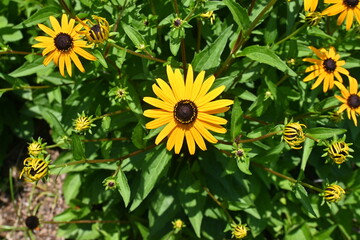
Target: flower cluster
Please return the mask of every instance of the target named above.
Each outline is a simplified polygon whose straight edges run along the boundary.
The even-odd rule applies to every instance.
[[[105,18],[93,16],[93,19],[97,21],[97,25],[88,20],[82,21],[78,18],[79,23],[75,26],[75,19],[71,18],[69,21],[67,14],[63,14],[61,20],[61,26],[55,17],[51,16],[49,18],[53,29],[50,28],[42,24],[38,24],[38,27],[50,36],[39,36],[34,39],[40,42],[35,44],[31,47],[38,48],[45,48],[42,52],[42,56],[46,56],[43,63],[46,67],[52,60],[55,65],[59,66],[60,74],[65,77],[65,67],[70,77],[72,74],[72,60],[75,65],[81,72],[86,72],[78,56],[79,55],[88,60],[93,61],[98,59],[90,53],[84,50],[83,48],[92,48],[94,44],[88,44],[88,42],[93,43],[100,43],[106,41],[109,35],[109,25]],[[85,35],[87,41],[83,40]],[[85,28],[85,30],[81,29]]]

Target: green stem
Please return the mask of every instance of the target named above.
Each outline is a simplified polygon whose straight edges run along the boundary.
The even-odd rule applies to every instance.
[[[306,134],[305,133],[305,137],[309,138],[315,141],[316,142],[320,142],[320,140],[310,135]]]
[[[12,175],[12,168],[9,168],[9,179],[10,191],[11,201],[13,205],[13,207],[18,218],[21,216],[19,216],[18,207],[15,200],[14,187]]]
[[[265,167],[257,163],[253,162],[252,163],[252,164],[263,169],[268,172],[282,178],[287,180],[293,183],[298,183],[305,187],[309,188],[315,191],[322,193],[323,191],[322,189],[318,188],[306,183],[299,181],[298,181],[293,178],[292,178],[280,173]]]
[[[185,18],[184,21],[189,21],[192,16],[197,8],[199,4],[200,1],[197,1],[195,6],[194,7],[190,12]]]
[[[130,221],[118,220],[75,220],[71,221],[44,221],[40,223],[47,224],[80,224],[97,223],[117,223],[128,224],[129,222]]]
[[[75,19],[76,17],[70,10],[64,0],[59,0],[60,4],[71,17]]]
[[[300,32],[309,25],[307,24],[302,25],[300,28],[297,29],[289,35],[275,43],[272,47],[273,47],[280,44],[293,37]]]
[[[10,50],[6,51],[0,52],[0,54],[12,54],[25,55],[32,54],[40,56],[42,56],[42,54],[41,53],[37,53],[29,52],[21,51]]]
[[[157,145],[153,144],[143,149],[138,150],[127,155],[123,156],[119,158],[102,159],[88,160],[87,159],[83,160],[76,161],[62,164],[52,166],[52,168],[60,168],[69,166],[74,165],[86,163],[100,163],[109,162],[122,161],[128,158],[132,157],[148,150],[155,147]]]
[[[120,110],[113,112],[105,114],[104,114],[93,119],[93,121],[101,119],[105,117],[116,115],[124,112],[129,111],[129,109],[124,109],[126,110]]]
[[[147,59],[155,61],[162,63],[166,63],[167,61],[151,56],[142,54],[140,53],[138,53],[134,51],[121,47],[114,43],[108,43],[112,46],[121,50],[125,50],[126,52],[135,56],[136,56]]]
[[[227,58],[216,73],[213,73],[216,77],[220,75],[223,71],[225,71],[229,68],[232,63],[234,58],[233,55],[235,53],[243,46],[247,39],[250,35],[259,22],[271,7],[275,4],[277,0],[271,0],[251,23],[249,27],[244,33],[240,32],[237,39],[235,44],[228,57]]]
[[[205,191],[212,200],[220,207],[221,207],[225,214],[228,219],[229,223],[235,222],[234,221],[234,220],[230,214],[225,206],[210,192],[209,189],[203,186],[202,186]]]

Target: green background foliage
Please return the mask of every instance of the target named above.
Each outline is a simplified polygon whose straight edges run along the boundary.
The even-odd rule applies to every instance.
[[[344,26],[336,26],[336,17],[325,17],[320,25],[311,27],[302,22],[303,1],[253,1],[131,0],[107,0],[26,1],[0,0],[0,136],[0,166],[9,166],[8,154],[17,141],[28,142],[41,136],[49,145],[57,143],[61,155],[50,164],[64,167],[52,169],[50,177],[67,174],[63,184],[63,194],[68,207],[62,214],[53,217],[54,221],[76,222],[60,225],[56,236],[74,239],[231,239],[231,222],[247,224],[250,239],[357,239],[359,235],[359,220],[360,176],[359,171],[360,131],[345,115],[343,120],[336,121],[331,117],[339,103],[333,96],[339,93],[335,88],[324,94],[320,88],[310,90],[311,84],[302,82],[307,64],[302,62],[302,58],[312,56],[309,46],[318,48],[334,46],[346,62],[345,68],[359,81],[359,23],[347,32]],[[206,76],[214,74],[216,78],[213,88],[222,85],[227,86],[221,98],[236,100],[230,111],[221,116],[228,120],[226,135],[214,134],[220,141],[214,145],[207,143],[207,151],[196,150],[196,154],[192,157],[185,148],[179,156],[167,150],[164,143],[154,147],[155,137],[160,130],[146,130],[145,125],[149,120],[141,114],[150,107],[141,100],[146,96],[155,96],[151,88],[157,78],[167,79],[165,66],[169,64],[175,69],[191,63],[196,73],[206,69]],[[35,24],[42,23],[49,26],[49,15],[60,19],[62,12],[83,18],[97,15],[106,18],[111,26],[110,40],[92,51],[99,61],[91,62],[82,59],[86,72],[82,73],[75,69],[72,77],[62,77],[53,62],[45,67],[39,49],[31,49],[35,36],[45,35]],[[323,146],[308,137],[302,150],[294,150],[281,140],[282,125],[290,119],[306,124],[306,133],[316,139],[329,139],[346,134],[346,142],[353,142],[354,156],[339,168],[335,164],[325,163]],[[337,181],[346,191],[345,199],[336,204],[327,205],[315,190],[280,177],[268,169],[321,189],[327,184]],[[96,119],[90,133],[81,134],[73,130],[73,121],[81,112]],[[236,159],[232,152],[235,139],[254,139],[273,132],[278,133],[262,139],[241,144],[246,151],[246,158]],[[102,181],[115,175],[116,190],[105,190]],[[128,93],[122,100],[109,93],[116,87],[125,88]],[[175,234],[171,222],[177,219],[183,220],[187,227]],[[199,15],[212,10],[216,16],[213,23]],[[173,22],[177,17],[184,21],[180,27],[174,27]],[[100,220],[94,223],[76,223],[77,220]],[[94,163],[85,161],[98,159],[114,160]],[[8,179],[4,178],[2,189],[7,189]],[[68,163],[85,160],[81,165]],[[95,139],[110,139],[107,141],[86,141]],[[27,153],[21,152],[18,157],[25,158]],[[321,0],[318,8],[325,9]],[[299,29],[299,33],[287,38]],[[1,172],[7,176],[7,169]]]

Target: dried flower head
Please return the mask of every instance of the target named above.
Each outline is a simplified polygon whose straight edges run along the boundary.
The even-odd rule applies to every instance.
[[[39,158],[32,158],[30,157],[25,159],[23,163],[24,165],[19,177],[21,179],[23,176],[25,181],[30,182],[35,182],[47,176],[49,167],[48,168],[49,163],[47,159]]]
[[[40,222],[38,217],[36,216],[28,216],[25,220],[25,224],[30,230],[39,229]]]
[[[325,201],[328,202],[337,202],[341,200],[345,195],[345,190],[340,186],[336,184],[331,184],[326,187],[323,192],[322,195],[323,196]]]
[[[293,149],[300,149],[303,147],[299,145],[305,141],[305,135],[303,131],[303,127],[305,128],[307,127],[303,124],[300,124],[296,122],[292,122],[285,125],[283,132],[283,138],[288,145]]]
[[[345,135],[342,139],[338,139],[335,137],[332,141],[331,143],[327,143],[328,148],[327,148],[323,150],[327,152],[321,156],[326,157],[327,157],[333,162],[340,165],[341,164],[347,160],[347,158],[351,158],[350,152],[354,152],[353,151],[349,146],[353,144],[349,143],[346,143],[345,140],[346,136]]]
[[[94,24],[91,20],[87,19],[83,21],[77,17],[77,21],[79,21],[82,25],[85,30],[77,32],[80,33],[78,34],[84,35],[89,42],[94,43],[102,43],[106,41],[108,39],[109,35],[109,24],[106,19],[95,15],[92,15],[92,19],[96,21],[95,22]]]

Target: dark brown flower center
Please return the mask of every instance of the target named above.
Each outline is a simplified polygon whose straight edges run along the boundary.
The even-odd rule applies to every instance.
[[[69,50],[73,47],[73,40],[70,35],[69,35],[65,33],[59,33],[55,38],[54,40],[56,48],[60,51],[65,52]]]
[[[352,8],[356,7],[358,5],[359,1],[360,0],[344,0],[343,2],[347,7]]]
[[[329,58],[325,60],[324,59],[323,65],[326,71],[329,72],[334,72],[334,71],[336,68],[336,63],[333,59]]]
[[[175,105],[174,110],[174,116],[177,121],[184,124],[188,124],[192,122],[196,119],[197,115],[197,106],[192,101],[188,100],[182,100]]]
[[[358,108],[360,105],[360,97],[358,95],[352,94],[348,99],[347,103],[349,104],[347,105],[354,109]]]
[[[91,38],[96,39],[102,38],[103,36],[100,25],[96,24],[98,25],[95,25],[92,27],[91,28],[90,34]],[[96,38],[95,36],[96,34]]]
[[[174,22],[174,26],[177,27],[179,27],[181,24],[181,19],[176,19]]]
[[[32,230],[38,227],[39,225],[39,221],[38,217],[34,216],[28,216],[25,220],[25,224],[28,228]]]

